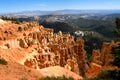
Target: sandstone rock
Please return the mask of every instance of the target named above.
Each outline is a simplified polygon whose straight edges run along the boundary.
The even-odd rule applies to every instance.
[[[88,78],[93,78],[97,76],[100,72],[102,70],[102,66],[95,63],[91,63],[88,70],[87,69],[86,76]]]
[[[87,71],[88,67],[86,59],[87,59],[87,57],[86,53],[84,49],[84,40],[82,38],[78,38],[76,41],[76,44],[74,48],[75,48],[75,52],[77,56],[77,62],[79,66],[79,69],[80,75],[84,76],[86,71]]]
[[[65,66],[65,64],[69,64],[67,60],[71,59],[70,60],[70,65],[68,65],[72,68],[70,70],[78,74],[80,73],[83,77],[84,76],[88,66],[87,63],[86,58],[86,52],[84,49],[84,40],[81,38],[79,38],[75,41],[73,36],[69,35],[71,34],[62,34],[61,30],[59,33],[55,34],[54,33],[53,29],[45,28],[43,26],[39,26],[38,23],[34,22],[25,22],[21,24],[16,24],[9,22],[9,25],[8,23],[4,23],[7,25],[2,25],[3,27],[0,26],[1,30],[0,33],[1,41],[3,42],[0,46],[4,46],[3,45],[8,43],[9,45],[6,51],[3,49],[1,50],[0,48],[0,53],[2,53],[6,58],[10,58],[8,60],[14,61],[24,65],[31,68],[37,69],[46,68],[46,67],[58,65],[59,66]],[[22,26],[23,29],[26,29],[22,31],[21,32],[16,30],[18,30],[18,26]],[[7,31],[7,33],[3,33],[6,31]],[[6,42],[3,40],[6,39]],[[9,33],[9,31],[11,32],[13,33]],[[9,55],[8,53],[9,51]],[[8,33],[10,34],[7,34]]]
[[[72,69],[72,63],[71,59],[68,59],[67,62],[66,66],[65,64],[65,69],[67,69],[71,71]]]
[[[22,65],[15,62],[8,61],[8,64],[6,66],[2,65],[0,65],[0,80],[21,80],[25,79],[30,80],[39,80],[40,78],[44,78],[45,77],[43,73],[34,69],[26,67]]]
[[[113,59],[113,54],[112,56],[111,51],[113,44],[109,43],[103,43],[101,51],[101,60],[103,64],[102,63],[103,66],[110,65],[110,63]]]
[[[100,60],[101,56],[100,50],[93,50],[91,58],[91,62],[101,65],[102,65],[101,58]]]
[[[44,76],[48,76],[53,77],[51,76],[58,77],[63,77],[61,76],[69,77],[73,77],[74,79],[75,80],[82,80],[84,79],[80,76],[70,71],[59,66],[53,66],[55,67],[51,67],[45,68],[40,70],[42,74],[43,72]]]
[[[102,71],[100,70],[109,69],[114,69],[116,68],[109,63],[113,60],[113,54],[112,56],[111,51],[112,47],[117,45],[117,42],[116,44],[113,40],[111,43],[108,43],[104,42],[102,46],[101,53],[100,50],[93,50],[92,54],[91,61],[89,68],[86,74],[86,77],[91,77],[89,78],[94,77],[95,77]]]
[[[25,48],[28,47],[28,46],[24,39],[19,39],[19,44],[21,48]]]

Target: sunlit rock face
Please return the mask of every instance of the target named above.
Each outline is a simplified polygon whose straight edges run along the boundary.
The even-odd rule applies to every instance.
[[[91,64],[90,62],[89,68],[85,75],[86,75],[87,78],[93,78],[97,76],[101,71],[102,70],[102,66],[98,64],[92,62]]]
[[[101,50],[93,50],[92,55],[90,61],[91,62],[93,62],[102,66],[107,66],[111,64],[109,63],[113,60],[112,49],[113,46],[117,46],[118,43],[116,41],[116,43],[113,41],[109,43],[105,42],[103,44]]]
[[[110,63],[113,59],[113,55],[111,54],[111,50],[114,44],[115,45],[114,43],[113,43],[103,43],[101,51],[101,57],[102,65],[105,66],[110,65]]]
[[[111,69],[116,69],[117,67],[110,64],[111,60],[112,62],[114,58],[113,57],[112,52],[112,48],[113,46],[117,46],[118,43],[116,41],[116,43],[113,41],[109,43],[105,42],[103,44],[101,50],[93,50],[92,55],[90,59],[90,64],[88,69],[86,73],[86,77],[92,78],[97,76],[101,71],[101,70],[108,69],[108,70]]]
[[[51,29],[46,29],[44,28],[41,33],[41,31],[40,31],[32,33],[26,37],[26,42],[22,41],[24,44],[24,46],[20,46],[23,48],[28,47],[31,45],[36,46],[35,50],[36,50],[38,54],[33,56],[35,57],[33,58],[27,59],[24,64],[27,66],[32,67],[38,69],[44,68],[46,67],[59,65],[63,67],[64,67],[64,66],[69,64],[70,70],[79,74],[79,71],[81,75],[84,75],[88,67],[88,65],[86,63],[86,57],[87,59],[86,53],[84,49],[84,40],[81,38],[79,38],[75,41],[73,36],[69,35],[71,34],[67,34],[65,35],[61,33],[63,32],[56,33],[58,34],[53,34],[53,30]],[[69,59],[69,63],[67,62]],[[31,40],[28,39],[31,38]]]
[[[100,50],[93,50],[92,55],[90,61],[97,64],[102,65],[101,59],[101,55]]]
[[[93,62],[100,65],[105,66],[110,65],[110,63],[113,59],[113,54],[112,56],[111,50],[113,46],[117,45],[118,44],[113,42],[109,43],[104,42],[102,46],[101,50],[93,50],[91,58],[91,62]]]
[[[84,49],[84,40],[81,38],[79,38],[75,41],[73,36],[69,35],[71,34],[63,34],[60,30],[58,33],[54,33],[53,29],[48,28],[44,28],[43,26],[38,25],[38,23],[34,22],[26,22],[19,24],[15,24],[9,21],[10,22],[6,22],[0,26],[1,27],[0,44],[0,55],[6,59],[14,62],[14,61],[31,68],[33,68],[38,70],[44,68],[52,66],[59,66],[64,67],[69,70],[81,75],[84,76],[86,71],[87,71],[88,67],[86,59],[87,59],[86,51]]]

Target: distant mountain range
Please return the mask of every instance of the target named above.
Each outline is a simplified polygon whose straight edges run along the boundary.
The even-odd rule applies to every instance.
[[[106,14],[104,15],[109,14],[120,13],[120,10],[79,10],[65,9],[67,10],[63,10],[49,11],[42,11],[38,10],[34,11],[26,11],[14,13],[4,14],[1,15],[10,15],[19,16],[17,15],[22,16],[33,16],[38,15],[36,16],[41,15],[58,15],[71,14],[102,14],[102,15]]]

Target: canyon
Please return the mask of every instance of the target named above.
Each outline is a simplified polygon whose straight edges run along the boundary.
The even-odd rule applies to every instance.
[[[68,33],[67,34],[63,34],[60,30],[58,33],[54,33],[54,30],[50,28],[45,28],[41,25],[40,25],[36,22],[23,22],[19,24],[16,24],[11,21],[4,21],[0,19],[0,58],[2,58],[9,62],[10,63],[9,66],[13,66],[14,64],[18,66],[21,66],[21,68],[29,69],[34,72],[35,72],[38,77],[53,76],[61,76],[72,77],[76,80],[84,80],[82,79],[86,77],[89,78],[95,77],[104,69],[114,69],[118,67],[114,66],[113,66],[109,64],[113,59],[113,54],[112,56],[111,51],[112,47],[117,45],[118,43],[113,41],[109,42],[110,43],[104,42],[101,49],[99,50],[93,50],[92,55],[89,62],[87,56],[86,51],[84,48],[84,40],[82,37],[78,37],[75,41],[74,36],[73,36]],[[36,80],[34,79],[32,79],[28,76],[27,78],[32,80]],[[27,70],[22,70],[25,71]],[[35,74],[30,74],[33,75]],[[18,76],[16,79],[17,80]]]

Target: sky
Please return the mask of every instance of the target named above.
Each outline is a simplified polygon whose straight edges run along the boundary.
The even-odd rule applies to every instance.
[[[29,11],[37,10],[46,11],[52,11],[56,10],[71,9],[82,10],[95,9],[93,10],[100,9],[120,9],[120,0],[0,0],[0,13],[10,13],[14,12]]]

